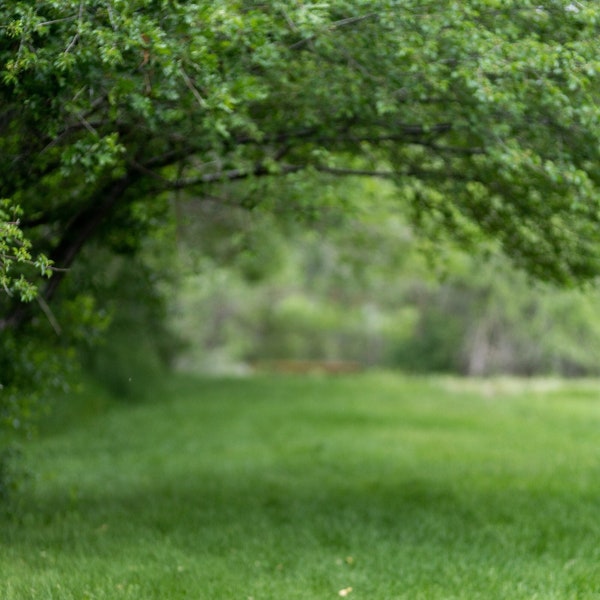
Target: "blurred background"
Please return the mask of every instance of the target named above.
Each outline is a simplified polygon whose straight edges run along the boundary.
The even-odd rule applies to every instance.
[[[388,181],[359,178],[323,178],[308,174],[217,189],[201,199],[183,195],[165,197],[164,208],[142,250],[129,258],[124,251],[105,256],[106,269],[96,277],[94,297],[104,299],[106,325],[100,345],[91,342],[88,329],[83,351],[87,371],[118,395],[138,394],[170,367],[193,373],[244,374],[259,370],[361,369],[383,368],[415,373],[444,373],[470,376],[515,375],[594,376],[600,374],[600,295],[593,289],[559,289],[532,279],[514,267],[494,245],[479,243],[476,248],[461,248],[434,222],[412,224],[409,207],[399,206],[399,195]],[[86,264],[82,260],[80,281],[74,275],[70,285],[85,286]],[[101,327],[96,312],[95,327]]]

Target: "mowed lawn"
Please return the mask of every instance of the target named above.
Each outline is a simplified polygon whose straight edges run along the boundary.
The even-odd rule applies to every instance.
[[[222,380],[174,378],[153,402],[111,408],[106,413],[51,428],[29,447],[27,457],[37,476],[22,500],[20,520],[0,521],[0,597],[4,600],[83,599],[336,599],[573,599],[600,598],[600,384],[497,381],[477,383],[448,379],[414,379],[388,374],[370,374],[338,377],[257,377]]]

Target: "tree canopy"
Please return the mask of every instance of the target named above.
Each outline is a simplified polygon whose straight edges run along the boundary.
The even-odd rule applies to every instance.
[[[7,206],[19,205],[24,212],[19,224],[36,251],[48,256],[57,268],[68,269],[91,237],[100,233],[116,239],[115,230],[126,230],[159,216],[161,191],[185,188],[201,199],[210,184],[263,175],[278,176],[304,169],[341,175],[353,171],[389,176],[411,202],[414,219],[449,228],[459,237],[495,236],[514,260],[537,275],[567,282],[594,277],[598,269],[597,221],[598,203],[598,9],[580,2],[410,1],[251,2],[224,0],[214,2],[50,0],[8,3],[0,11],[1,112],[0,117],[0,194]],[[50,302],[64,274],[59,270],[42,292]],[[10,267],[10,252],[4,252],[3,269]],[[15,239],[13,230],[3,230],[3,239]]]

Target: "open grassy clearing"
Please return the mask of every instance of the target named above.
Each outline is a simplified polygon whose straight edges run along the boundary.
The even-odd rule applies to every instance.
[[[284,599],[339,598],[341,592],[353,599],[600,598],[600,384],[517,385],[505,382],[480,385],[444,379],[424,380],[374,374],[339,378],[263,377],[234,380],[172,379],[164,402],[114,408],[100,417],[51,428],[28,452],[38,477],[24,501],[21,522],[1,522],[0,599]]]

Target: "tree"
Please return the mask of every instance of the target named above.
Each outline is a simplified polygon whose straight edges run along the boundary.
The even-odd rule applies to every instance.
[[[412,233],[399,210],[393,184],[385,181],[353,177],[318,182],[304,172],[283,180],[260,180],[260,195],[267,196],[270,183],[285,197],[285,208],[272,201],[249,213],[228,203],[180,204],[180,243],[189,268],[178,286],[170,323],[189,344],[178,356],[178,366],[195,371],[245,370],[247,363],[276,366],[281,359],[308,360],[350,361],[419,372],[450,372],[473,376],[514,375],[594,376],[599,373],[600,297],[594,289],[563,289],[535,280],[513,267],[498,252],[471,255],[448,243],[432,247]],[[293,205],[294,215],[307,208],[305,197],[322,209],[288,221],[283,210]],[[343,208],[335,198],[344,198]],[[438,255],[427,257],[435,249]]]
[[[169,194],[179,190],[194,201],[219,197],[219,188],[262,177],[281,177],[302,171],[331,176],[354,174],[390,178],[423,234],[433,237],[445,231],[467,246],[493,238],[513,260],[536,276],[568,284],[595,278],[600,266],[598,243],[600,124],[597,44],[600,12],[590,3],[561,1],[435,0],[334,0],[303,2],[228,0],[185,2],[174,0],[21,0],[0,6],[0,196],[3,200],[0,273],[7,289],[39,285],[38,303],[23,304],[34,292],[0,298],[4,386],[23,379],[13,340],[43,327],[64,330],[57,318],[61,285],[91,241],[113,252],[136,254],[149,232],[169,219]],[[56,268],[47,283],[31,273],[22,280],[18,267],[32,260],[42,274]],[[89,265],[90,273],[103,270],[102,262]],[[13,216],[17,206],[24,212],[18,221]]]

